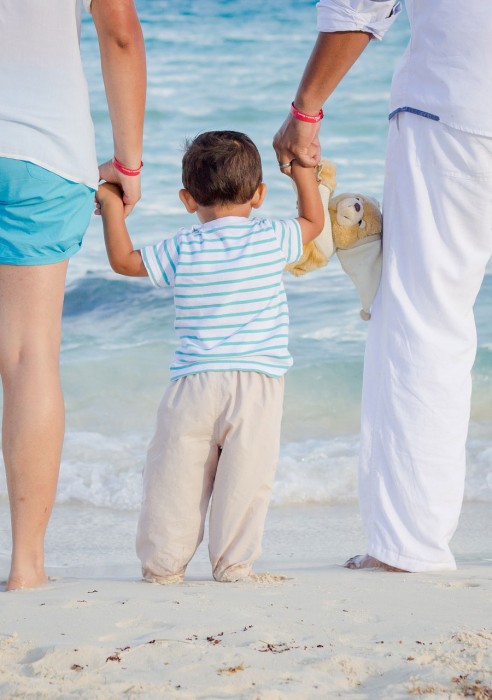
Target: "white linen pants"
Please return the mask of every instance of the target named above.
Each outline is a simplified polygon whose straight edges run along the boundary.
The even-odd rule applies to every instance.
[[[465,471],[465,446],[470,412],[471,370],[476,352],[476,333],[473,308],[492,249],[492,138],[480,137],[446,127],[440,123],[411,114],[400,114],[390,123],[383,206],[383,270],[381,284],[373,306],[365,359],[362,406],[360,477],[359,483],[361,510],[368,537],[368,554],[388,564],[409,571],[453,570],[457,565],[448,545],[458,523],[463,494]]]
[[[144,578],[163,583],[183,580],[186,567],[203,538],[206,514],[211,499],[209,522],[209,552],[214,578],[219,581],[236,581],[250,575],[253,562],[261,555],[261,542],[278,459],[284,388],[284,380],[253,372],[225,371],[189,375],[172,382],[165,392],[159,408],[155,433],[149,447],[144,475],[144,491],[136,544]]]

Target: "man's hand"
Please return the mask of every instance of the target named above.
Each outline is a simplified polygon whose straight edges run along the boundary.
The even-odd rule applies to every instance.
[[[301,165],[305,167],[313,167],[317,165],[321,158],[321,150],[319,140],[319,135],[320,123],[311,123],[302,121],[294,118],[290,113],[273,139],[273,144],[281,170],[285,174],[290,175],[290,167],[285,167],[295,159]]]

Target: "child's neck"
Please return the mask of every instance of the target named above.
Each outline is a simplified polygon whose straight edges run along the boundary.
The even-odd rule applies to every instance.
[[[221,204],[206,206],[198,205],[196,212],[201,223],[206,223],[218,219],[231,216],[249,218],[252,208],[250,201],[243,204],[229,204],[221,205]]]

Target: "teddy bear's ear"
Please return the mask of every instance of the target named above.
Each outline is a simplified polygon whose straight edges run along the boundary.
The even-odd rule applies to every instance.
[[[337,255],[344,270],[352,280],[359,294],[362,308],[360,313],[362,320],[369,320],[371,317],[371,307],[380,283],[382,263],[382,249],[380,237],[373,236],[369,239],[366,239],[367,243],[347,249],[337,249]]]

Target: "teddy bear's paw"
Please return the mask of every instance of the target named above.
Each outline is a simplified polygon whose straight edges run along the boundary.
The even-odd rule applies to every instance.
[[[285,266],[284,270],[288,272],[297,277],[302,275],[306,273],[306,269],[301,265],[297,263],[293,263],[286,266]]]
[[[336,186],[336,167],[334,163],[326,159],[324,159],[318,164],[316,172],[318,182],[319,182],[327,187],[333,192]]]
[[[317,269],[327,264],[328,260],[312,241],[304,246],[303,253],[299,260],[294,263],[288,264],[284,269],[296,276],[300,276]]]

